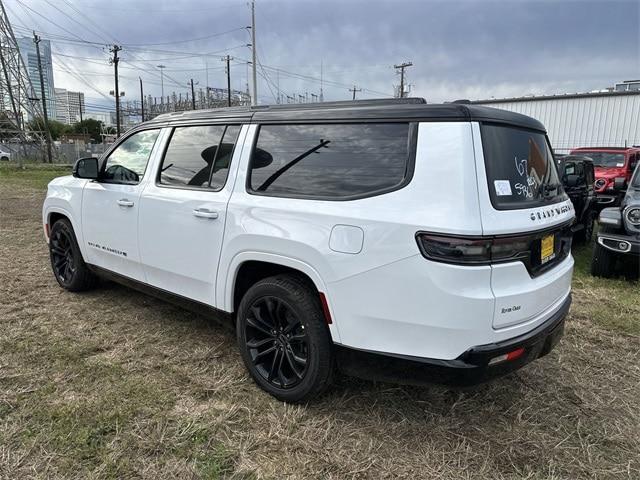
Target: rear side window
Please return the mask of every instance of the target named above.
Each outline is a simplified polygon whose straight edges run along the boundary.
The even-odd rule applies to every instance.
[[[412,149],[409,123],[374,124],[321,124],[299,125],[264,125],[260,127],[256,146],[252,155],[248,185],[251,192],[264,195],[335,200],[355,198],[379,194],[402,187],[408,178]]]
[[[231,157],[240,126],[211,125],[213,126],[198,126],[176,127],[172,135],[163,160],[159,176],[159,183],[163,185],[213,188],[217,190],[222,188],[226,181]]]
[[[489,190],[492,203],[496,209],[517,209],[537,207],[549,203],[554,203],[568,199],[559,180],[555,162],[545,134],[537,131],[501,125],[485,124],[481,128],[483,149]]]

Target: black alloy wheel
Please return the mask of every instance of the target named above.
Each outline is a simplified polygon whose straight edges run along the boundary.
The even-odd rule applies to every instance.
[[[54,275],[60,286],[67,290],[76,292],[87,290],[94,287],[97,282],[97,278],[89,269],[85,263],[78,245],[72,225],[67,219],[60,219],[55,222],[51,228],[49,239],[49,247],[51,264]]]
[[[320,395],[330,386],[334,371],[334,354],[333,345],[320,300],[319,293],[312,282],[300,275],[284,273],[259,280],[245,292],[236,311],[236,332],[238,344],[243,361],[249,373],[258,386],[279,400],[296,403],[312,400]]]
[[[74,258],[74,252],[72,246],[72,242],[69,233],[66,229],[61,228],[53,230],[50,240],[50,247],[51,261],[54,273],[59,282],[64,286],[71,284],[76,268],[76,261]]]
[[[272,296],[264,296],[253,302],[249,309],[245,324],[245,335],[246,343],[252,363],[259,374],[267,381],[276,387],[283,389],[289,389],[295,387],[303,380],[306,373],[309,359],[309,352],[308,339],[303,325],[293,310],[282,299]]]

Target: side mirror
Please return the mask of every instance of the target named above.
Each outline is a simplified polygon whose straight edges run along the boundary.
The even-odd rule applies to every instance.
[[[98,179],[98,159],[94,157],[88,157],[79,159],[75,163],[73,169],[73,176],[77,178],[90,179]]]
[[[579,175],[575,174],[568,174],[570,175],[566,175],[566,178],[565,183],[567,187],[576,187],[579,183],[580,178]]]
[[[619,191],[621,191],[625,189],[626,179],[623,177],[616,177],[614,180],[614,190]]]

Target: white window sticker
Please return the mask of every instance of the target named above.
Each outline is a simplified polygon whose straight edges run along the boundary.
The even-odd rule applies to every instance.
[[[619,168],[624,166],[624,163],[617,163],[616,166],[617,167]]]
[[[512,192],[509,180],[494,180],[494,185],[495,191],[497,196],[508,196],[512,195]]]

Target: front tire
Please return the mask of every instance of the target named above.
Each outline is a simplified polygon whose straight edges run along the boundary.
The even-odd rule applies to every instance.
[[[591,270],[591,274],[597,277],[610,278],[614,276],[616,269],[617,254],[599,244],[596,239],[592,255]],[[605,227],[601,227],[600,230],[603,234],[610,230]]]
[[[291,275],[279,275],[261,280],[251,287],[243,297],[237,312],[237,340],[244,363],[255,382],[265,391],[280,400],[294,403],[306,401],[318,396],[331,384],[334,362],[332,344],[317,292],[301,278]]]
[[[82,257],[75,235],[72,225],[67,219],[60,219],[55,222],[51,229],[49,243],[50,258],[53,272],[56,279],[61,287],[69,291],[75,292],[84,291],[94,287],[97,282],[97,277],[89,270]]]

